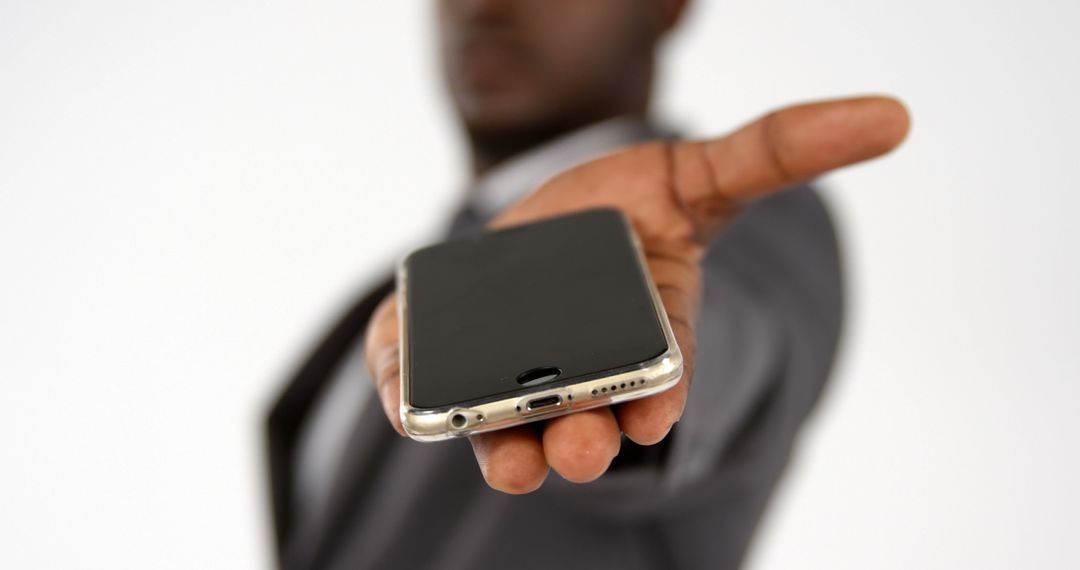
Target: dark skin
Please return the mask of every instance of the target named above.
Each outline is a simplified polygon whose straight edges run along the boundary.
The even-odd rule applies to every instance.
[[[622,115],[644,117],[649,105],[657,44],[682,13],[682,0],[441,0],[438,4],[438,22],[444,77],[469,141],[475,175],[482,174],[495,164],[554,137],[604,119]]]
[[[494,218],[491,227],[504,227],[594,207],[617,207],[628,216],[642,242],[650,272],[658,288],[685,360],[684,374],[673,389],[612,407],[583,411],[543,422],[539,430],[527,425],[470,437],[482,475],[491,487],[509,493],[525,493],[539,488],[552,468],[568,481],[583,483],[601,477],[619,451],[621,434],[644,446],[661,442],[681,415],[690,392],[696,354],[695,326],[701,290],[700,262],[709,242],[745,203],[837,168],[877,157],[895,148],[906,136],[910,121],[904,105],[889,97],[860,97],[786,107],[768,114],[727,135],[704,141],[654,142],[631,147],[563,172]],[[547,140],[551,136],[610,116],[645,114],[656,42],[677,20],[683,3],[663,0],[443,0],[439,9],[444,38],[453,44],[461,26],[472,29],[476,21],[509,21],[517,29],[528,30],[529,56],[483,55],[471,80],[455,78],[468,73],[453,53],[446,55],[451,88],[473,147],[475,171],[482,172],[520,150]],[[388,419],[400,434],[399,338],[394,296],[389,296],[375,312],[365,338],[365,355]],[[587,25],[569,23],[579,16]]]

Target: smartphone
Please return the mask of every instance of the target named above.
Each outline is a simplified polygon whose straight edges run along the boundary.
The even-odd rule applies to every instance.
[[[401,349],[401,419],[405,430],[414,440],[433,441],[490,431],[655,394],[674,386],[682,374],[683,358],[645,261],[640,242],[627,218],[616,209],[593,209],[523,225],[475,235],[416,250],[398,265],[397,288]]]

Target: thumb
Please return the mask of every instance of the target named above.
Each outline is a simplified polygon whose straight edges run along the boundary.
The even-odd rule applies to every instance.
[[[722,138],[673,144],[670,150],[672,181],[679,198],[700,230],[707,235],[716,229],[741,202],[773,192],[837,168],[880,156],[898,146],[906,138],[911,119],[904,105],[893,97],[872,96],[803,104],[774,111]]]

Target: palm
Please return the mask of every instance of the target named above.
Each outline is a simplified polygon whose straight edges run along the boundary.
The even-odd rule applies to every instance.
[[[491,486],[507,492],[527,492],[541,485],[549,466],[571,481],[586,482],[601,475],[618,452],[621,432],[642,445],[660,442],[680,416],[688,396],[694,365],[694,323],[701,286],[699,262],[709,237],[735,212],[740,201],[771,192],[830,169],[880,155],[897,145],[906,134],[908,121],[905,108],[889,98],[866,98],[794,107],[773,114],[723,138],[705,142],[670,143],[658,142],[635,146],[580,166],[559,175],[497,217],[491,226],[502,227],[602,205],[620,209],[629,217],[642,242],[650,272],[658,288],[686,363],[682,380],[669,391],[609,408],[594,409],[546,421],[541,434],[526,426],[471,437],[482,472]],[[389,418],[400,433],[396,313],[392,296],[375,312],[367,337],[366,355]]]

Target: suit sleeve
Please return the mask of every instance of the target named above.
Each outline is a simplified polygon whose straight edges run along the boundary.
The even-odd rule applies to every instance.
[[[798,187],[750,204],[711,245],[703,263],[704,288],[697,329],[698,359],[684,415],[676,428],[665,476],[668,487],[679,488],[707,478],[731,460],[734,453],[747,453],[747,444],[758,448],[749,450],[769,457],[770,469],[785,461],[793,439],[826,383],[838,343],[842,313],[842,286],[839,253],[832,222],[818,195],[808,187]],[[764,464],[758,469],[766,476]]]

